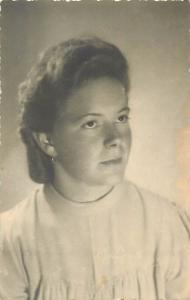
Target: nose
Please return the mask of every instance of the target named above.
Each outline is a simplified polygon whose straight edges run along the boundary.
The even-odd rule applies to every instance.
[[[116,127],[117,126],[111,125],[113,126],[108,126],[105,128],[104,139],[104,146],[107,148],[112,148],[120,146],[121,144],[122,139],[121,134]]]

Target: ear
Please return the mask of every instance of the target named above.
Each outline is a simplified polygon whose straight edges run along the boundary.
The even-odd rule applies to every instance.
[[[56,151],[51,138],[49,134],[45,133],[37,132],[34,133],[33,131],[33,137],[38,145],[42,151],[52,158],[53,157],[54,159],[57,155]]]

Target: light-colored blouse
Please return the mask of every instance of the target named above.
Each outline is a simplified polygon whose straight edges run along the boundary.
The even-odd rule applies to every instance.
[[[28,199],[19,203],[15,208],[1,215],[0,234],[0,300],[122,300],[190,300],[190,294],[189,288],[190,282],[190,244],[188,234],[175,206],[169,202],[143,189],[138,188],[132,183],[126,181],[116,186],[110,194],[98,201],[83,203],[74,203],[64,198],[56,192],[51,185],[46,185],[39,189]]]

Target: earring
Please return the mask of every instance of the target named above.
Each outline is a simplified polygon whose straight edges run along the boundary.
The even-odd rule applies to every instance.
[[[48,140],[45,140],[44,143],[45,145],[49,145],[50,144]]]

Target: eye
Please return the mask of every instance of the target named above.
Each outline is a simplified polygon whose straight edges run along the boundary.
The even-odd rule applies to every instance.
[[[89,121],[82,125],[82,127],[88,129],[92,129],[96,127],[97,126],[97,122],[93,120]]]
[[[120,115],[117,120],[117,123],[127,123],[129,118],[128,115],[124,114],[125,115]]]

